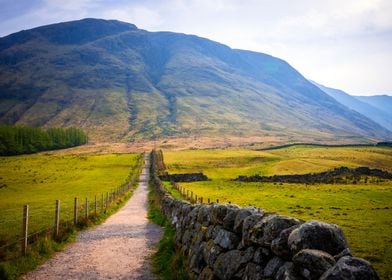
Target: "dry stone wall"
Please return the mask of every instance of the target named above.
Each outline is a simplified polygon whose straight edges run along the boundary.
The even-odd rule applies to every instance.
[[[175,242],[187,260],[189,275],[191,279],[300,279],[378,279],[377,274],[368,261],[351,256],[347,241],[342,231],[337,225],[324,223],[319,221],[304,221],[291,217],[268,213],[261,209],[250,207],[243,208],[230,204],[191,204],[185,201],[174,199],[163,186],[156,172],[154,162],[154,153],[152,153],[152,181],[160,197],[161,209],[165,216],[176,227]]]

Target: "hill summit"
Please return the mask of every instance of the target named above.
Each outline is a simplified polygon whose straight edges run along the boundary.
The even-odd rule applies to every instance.
[[[18,32],[0,39],[0,122],[8,124],[23,124],[46,127],[56,127],[78,126],[88,131],[90,138],[97,140],[116,141],[166,137],[235,135],[239,136],[262,135],[285,135],[298,138],[306,136],[315,139],[336,139],[342,137],[356,137],[370,139],[385,139],[391,137],[391,132],[362,115],[342,105],[307,80],[285,61],[266,54],[234,49],[219,43],[195,36],[169,32],[150,32],[138,29],[135,25],[113,20],[85,19],[76,21],[55,24]]]

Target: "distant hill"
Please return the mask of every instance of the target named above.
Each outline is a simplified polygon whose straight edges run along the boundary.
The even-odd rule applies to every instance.
[[[354,97],[377,108],[387,114],[388,113],[390,125],[392,122],[392,96],[384,95],[376,95],[372,96],[356,96]]]
[[[19,32],[0,38],[0,124],[23,124],[46,127],[55,126],[59,127],[76,126],[88,131],[90,139],[104,141],[117,141],[174,136],[204,135],[208,136],[237,135],[287,135],[297,139],[305,137],[317,140],[351,137],[365,139],[391,139],[391,133],[373,121],[339,103],[307,80],[285,61],[262,53],[232,49],[224,45],[197,36],[168,32],[150,32],[139,29],[134,25],[113,20],[86,19],[56,24]]]
[[[351,109],[356,111],[391,131],[392,131],[392,97],[388,96],[368,96],[361,97],[357,96],[353,96],[341,90],[331,88],[312,82],[317,86],[326,93],[337,100],[337,101]]]

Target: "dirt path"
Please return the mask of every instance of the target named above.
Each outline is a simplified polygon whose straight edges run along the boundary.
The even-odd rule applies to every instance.
[[[147,160],[141,177],[139,185],[131,198],[122,209],[110,217],[102,224],[94,228],[81,232],[74,243],[58,254],[34,271],[24,276],[24,279],[154,279],[150,266],[149,259],[161,237],[162,231],[160,227],[149,222],[147,218],[147,200],[149,172],[148,165]]]

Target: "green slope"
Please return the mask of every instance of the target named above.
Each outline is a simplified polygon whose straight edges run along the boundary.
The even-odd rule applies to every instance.
[[[115,141],[172,136],[205,135],[209,136],[232,135],[274,135],[303,136],[319,139],[349,137],[388,139],[391,135],[387,130],[365,117],[340,104],[309,82],[286,62],[268,55],[240,50],[234,50],[224,45],[195,36],[166,32],[148,32],[126,23],[93,19],[56,24],[16,33],[0,39],[0,123],[45,126],[78,126],[88,131],[90,139]]]

